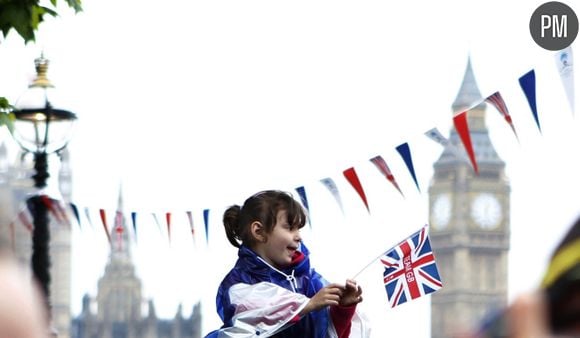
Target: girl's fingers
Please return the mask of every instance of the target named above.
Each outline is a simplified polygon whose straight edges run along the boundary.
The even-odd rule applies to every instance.
[[[335,287],[331,288],[329,288],[328,291],[330,294],[339,295],[337,296],[342,296],[343,294],[343,290],[339,288]]]

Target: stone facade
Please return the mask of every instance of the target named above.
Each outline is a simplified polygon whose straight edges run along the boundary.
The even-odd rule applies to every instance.
[[[19,152],[17,145],[13,142],[0,142],[0,206],[0,238],[11,245],[19,262],[26,266],[30,267],[32,250],[31,231],[28,227],[32,225],[32,219],[26,209],[26,198],[36,192],[31,177],[34,173],[32,155]],[[51,282],[50,286],[52,318],[52,325],[58,332],[58,338],[69,338],[71,316],[70,312],[71,280],[71,225],[50,216],[50,230]],[[68,160],[68,154],[62,157],[63,161],[58,169],[56,155],[52,154],[49,169],[53,172],[58,172],[59,179],[57,183],[59,187],[70,187],[72,183],[72,177]],[[61,196],[50,196],[59,199],[64,206],[70,201],[71,189],[59,189]]]
[[[131,258],[129,237],[122,211],[118,211],[115,220],[115,225],[111,232],[111,249],[109,258],[104,274],[98,282],[98,289],[96,299],[91,299],[87,294],[83,299],[82,311],[78,317],[74,319],[72,327],[72,338],[201,338],[201,308],[199,303],[194,306],[190,316],[183,318],[181,305],[177,310],[175,317],[171,319],[161,319],[157,317],[153,301],[145,302],[142,296],[142,286],[141,281],[136,274],[134,265]],[[120,197],[118,210],[122,210],[122,202]],[[146,311],[142,310],[146,303]],[[92,310],[96,304],[96,311]]]
[[[473,72],[470,61],[468,62],[463,81],[456,99],[452,106],[454,113],[460,113],[468,109],[468,123],[473,146],[480,173],[475,173],[468,159],[458,135],[453,127],[448,138],[452,146],[446,147],[440,157],[434,164],[434,173],[429,190],[430,221],[431,225],[430,237],[444,286],[431,296],[431,337],[436,338],[451,337],[456,330],[476,325],[481,322],[488,312],[506,305],[507,301],[508,263],[508,256],[510,233],[510,185],[505,173],[505,162],[500,159],[490,139],[486,123],[486,103],[471,107],[482,100]]]

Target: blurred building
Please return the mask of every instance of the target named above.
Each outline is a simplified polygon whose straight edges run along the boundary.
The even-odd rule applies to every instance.
[[[171,319],[161,319],[157,317],[154,305],[152,301],[145,302],[142,293],[142,286],[141,281],[136,274],[130,251],[129,234],[122,211],[122,200],[120,195],[118,209],[115,219],[115,224],[111,232],[111,250],[104,274],[98,282],[98,287],[96,299],[91,299],[87,294],[83,299],[82,311],[72,322],[72,338],[201,338],[201,308],[199,303],[194,306],[190,316],[183,318],[181,305],[177,310],[175,317]],[[96,304],[96,310],[93,309]]]
[[[31,236],[32,219],[26,208],[26,199],[32,194],[36,193],[31,177],[34,173],[32,157],[18,151],[15,144],[0,141],[0,235],[7,243],[11,243],[17,258],[24,266],[31,266],[32,245]],[[50,286],[53,326],[58,332],[58,338],[69,338],[71,315],[70,307],[71,283],[71,225],[50,215],[50,222],[51,239],[50,244],[51,266],[51,282]],[[60,196],[51,195],[52,198],[60,199],[63,205],[68,205],[71,197],[72,175],[70,168],[68,152],[65,148],[61,154],[60,168],[58,172]],[[57,162],[49,164],[49,169],[58,168]],[[12,157],[10,150],[15,154]]]
[[[451,129],[449,137],[450,145],[446,147],[434,165],[434,173],[429,190],[430,222],[431,226],[430,237],[444,286],[431,296],[431,337],[436,338],[451,337],[456,330],[477,325],[490,310],[507,306],[508,258],[510,231],[510,185],[505,173],[505,162],[499,158],[490,139],[486,123],[486,103],[481,103],[482,97],[474,76],[471,63],[468,59],[464,78],[452,107],[454,114],[470,109],[467,115],[471,138],[480,174],[474,172],[455,129]]]

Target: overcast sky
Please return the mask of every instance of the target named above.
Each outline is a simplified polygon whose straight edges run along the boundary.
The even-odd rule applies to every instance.
[[[314,265],[328,280],[341,281],[353,275],[369,261],[428,222],[428,190],[433,164],[442,149],[422,134],[436,126],[447,136],[451,126],[452,108],[469,56],[482,96],[501,91],[518,130],[519,144],[493,107],[487,107],[490,134],[511,182],[511,247],[509,265],[509,298],[537,286],[553,248],[580,212],[576,196],[580,187],[579,124],[569,107],[555,67],[554,53],[538,47],[530,37],[528,25],[531,14],[542,2],[508,3],[500,1],[442,1],[388,2],[306,1],[282,2],[98,1],[83,1],[84,12],[74,15],[65,7],[60,18],[42,23],[36,44],[25,45],[13,32],[0,46],[0,95],[16,100],[34,76],[33,61],[43,51],[51,62],[49,76],[79,119],[70,147],[74,173],[73,199],[78,206],[92,210],[93,229],[86,222],[74,228],[72,312],[80,311],[82,293],[96,294],[96,281],[102,274],[109,247],[97,216],[99,207],[114,212],[119,188],[122,182],[126,212],[139,212],[139,237],[133,252],[146,297],[154,297],[159,315],[173,316],[180,301],[187,315],[194,301],[203,300],[204,333],[220,325],[213,302],[218,283],[236,259],[236,250],[227,243],[220,220],[225,208],[266,187],[292,191],[296,186],[305,186],[310,204],[312,226],[302,231]],[[357,278],[366,293],[362,308],[371,319],[376,337],[398,336],[413,326],[415,336],[429,336],[429,296],[393,309],[388,308],[380,265],[373,265]],[[536,70],[538,110],[543,133],[538,131],[517,79],[532,68]],[[405,141],[411,145],[421,192],[417,190],[394,148]],[[400,182],[405,198],[400,196],[368,160],[382,154]],[[343,170],[354,165],[369,200],[370,214],[342,176]],[[158,229],[150,213],[157,212],[162,226],[164,212],[173,212],[174,235],[170,246],[164,228]],[[333,177],[342,195],[344,214],[319,179]],[[193,246],[185,211],[192,210],[198,233]],[[203,236],[202,209],[210,209],[209,244]]]

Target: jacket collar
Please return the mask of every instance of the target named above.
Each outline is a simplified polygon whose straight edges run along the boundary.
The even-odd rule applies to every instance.
[[[246,268],[250,269],[259,275],[270,275],[273,273],[278,273],[262,260],[258,258],[259,256],[252,250],[243,244],[239,249],[238,253],[239,259],[237,265],[241,265]],[[309,251],[304,244],[301,243],[299,250],[302,254],[302,258],[296,258],[290,266],[280,269],[278,269],[288,275],[294,273],[297,277],[305,273],[308,273],[310,269],[309,258]]]

